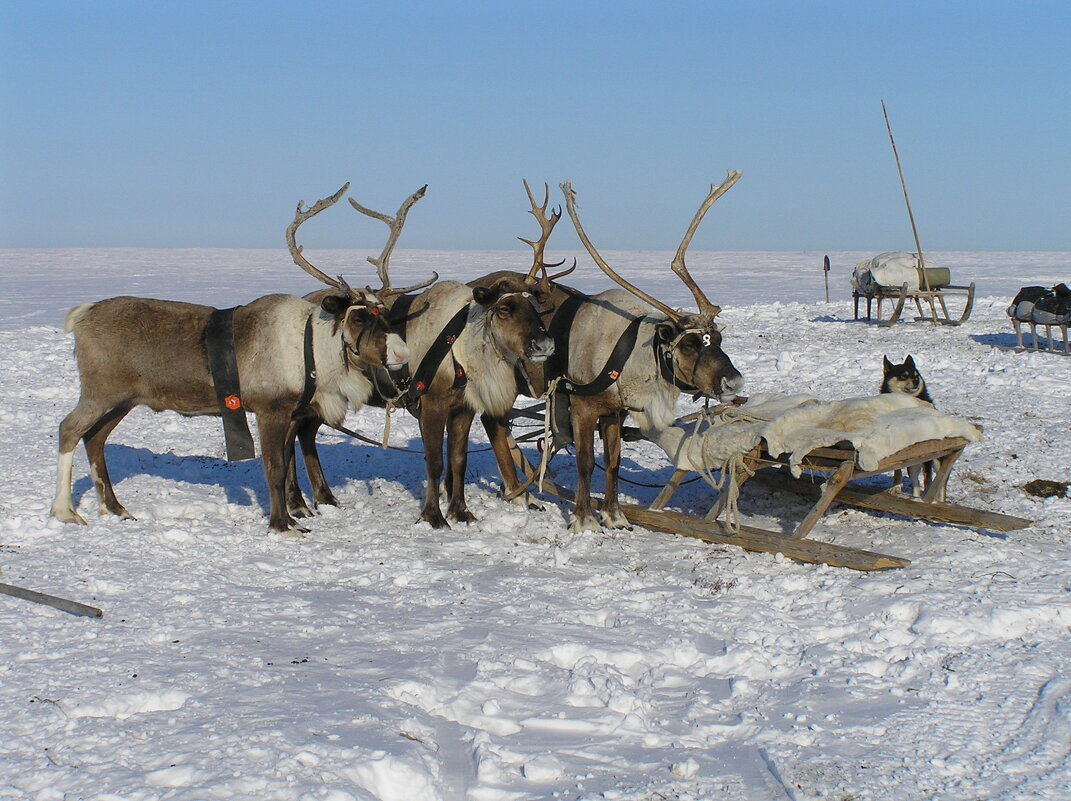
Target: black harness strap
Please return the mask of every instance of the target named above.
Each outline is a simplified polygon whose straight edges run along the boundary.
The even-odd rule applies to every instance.
[[[427,392],[442,362],[467,323],[470,304],[466,304],[454,316],[437,336],[421,361],[413,375],[408,392],[411,399],[417,399]],[[464,385],[467,381],[464,370],[454,361],[455,378],[453,386],[457,388]]]
[[[552,451],[557,451],[573,441],[570,411],[570,399],[571,395],[590,396],[600,394],[608,389],[618,380],[622,369],[635,347],[643,317],[632,320],[621,335],[602,369],[593,381],[580,385],[567,378],[570,331],[576,314],[588,297],[579,293],[572,293],[559,306],[547,330],[555,341],[555,353],[545,362],[544,375],[547,385],[556,378],[560,379],[552,403],[553,413],[551,423],[553,432]]]
[[[626,361],[633,351],[637,342],[639,328],[644,318],[640,317],[634,319],[621,335],[602,369],[595,379],[588,383],[579,385],[566,378],[560,384],[570,394],[584,396],[597,395],[611,387],[617,380]]]
[[[395,397],[405,397],[406,408],[417,417],[419,398],[427,392],[442,362],[467,323],[470,306],[468,303],[457,312],[437,336],[417,367],[412,373],[407,364],[386,375],[377,371],[377,376],[386,378],[398,391]],[[418,295],[411,294],[399,296],[388,312],[392,330],[405,341],[407,324],[412,317],[410,310]],[[454,388],[463,387],[467,381],[464,369],[454,360]],[[381,390],[382,381],[378,380],[374,384],[386,400],[391,400]]]
[[[223,425],[228,460],[236,461],[254,458],[255,452],[242,401],[233,338],[233,316],[235,308],[212,311],[205,329],[205,343],[210,372]]]
[[[547,328],[548,334],[552,337],[555,346],[554,353],[545,361],[543,366],[545,382],[549,385],[550,381],[564,375],[568,368],[568,350],[571,327],[576,314],[580,307],[588,297],[576,292],[570,294],[557,308]]]

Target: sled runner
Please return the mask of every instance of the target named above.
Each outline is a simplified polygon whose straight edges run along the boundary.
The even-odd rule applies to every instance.
[[[973,282],[966,286],[952,284],[949,270],[932,265],[928,259],[924,259],[925,269],[919,268],[916,254],[901,252],[887,252],[857,264],[851,279],[855,321],[860,319],[860,300],[866,299],[866,321],[872,321],[873,303],[877,299],[877,323],[887,328],[899,320],[907,300],[913,300],[918,314],[916,321],[930,320],[934,325],[960,325],[968,319],[973,308],[975,286]],[[892,309],[888,320],[882,321],[882,307],[885,300],[891,301]],[[956,298],[955,303],[962,303],[962,309],[957,317],[949,309],[951,298]]]
[[[750,413],[737,427],[727,420],[728,436],[715,443],[703,439],[720,424],[715,418],[740,415],[734,406],[716,407],[706,429],[686,417],[677,428],[656,434],[651,440],[664,449],[677,469],[650,505],[621,504],[628,521],[649,528],[765,553],[779,553],[798,561],[869,571],[907,566],[909,559],[808,539],[809,535],[834,503],[919,519],[1006,532],[1032,525],[1032,521],[945,502],[944,494],[952,468],[968,443],[981,439],[978,430],[966,423],[948,424],[949,418],[911,397],[900,395],[823,404],[803,396],[757,396],[743,406],[785,411],[771,422]],[[768,530],[741,522],[737,502],[741,489],[752,478],[766,486],[814,498],[813,503],[790,532]],[[721,487],[718,497],[703,518],[665,509],[685,477],[692,473],[700,473],[713,485]],[[860,406],[867,407],[883,420],[870,429],[807,429],[800,437],[777,419],[826,415],[845,420],[860,413]],[[930,461],[938,465],[933,479],[920,498],[906,497],[888,483],[867,480]],[[544,479],[543,490],[569,501],[572,492]],[[514,446],[514,461],[527,476],[535,474],[522,453]],[[902,436],[887,437],[880,432],[904,422]]]

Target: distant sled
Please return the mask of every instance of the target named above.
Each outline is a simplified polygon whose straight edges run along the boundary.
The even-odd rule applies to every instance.
[[[866,299],[866,321],[872,321],[873,301],[877,300],[877,323],[885,328],[899,321],[906,301],[911,298],[915,303],[918,314],[916,321],[930,321],[935,325],[960,325],[968,319],[973,308],[975,286],[973,282],[966,286],[952,284],[950,270],[935,265],[926,258],[921,266],[916,253],[898,252],[882,253],[858,263],[851,278],[855,320],[860,320],[860,299]],[[888,299],[893,305],[889,318],[882,321],[882,305]],[[953,298],[955,304],[962,303],[962,309],[957,317],[948,308]]]
[[[1006,311],[1014,326],[1019,350],[1026,350],[1023,339],[1022,323],[1029,324],[1034,352],[1040,351],[1040,341],[1037,332],[1037,325],[1045,326],[1048,352],[1055,352],[1055,341],[1052,335],[1052,328],[1056,327],[1062,334],[1064,355],[1071,355],[1069,348],[1068,328],[1071,323],[1071,291],[1065,283],[1060,283],[1050,289],[1042,286],[1027,286],[1020,289]]]

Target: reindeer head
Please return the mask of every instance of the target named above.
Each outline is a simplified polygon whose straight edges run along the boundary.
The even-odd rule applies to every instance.
[[[743,387],[744,379],[721,348],[722,326],[713,321],[722,309],[709,301],[685,266],[685,253],[698,226],[713,203],[732,187],[741,175],[741,171],[730,171],[722,185],[712,185],[709,194],[696,213],[684,236],[671,265],[672,272],[680,278],[692,293],[698,308],[697,313],[686,313],[672,308],[639,289],[618,275],[605,261],[590,242],[579,220],[575,205],[575,194],[569,181],[560,185],[566,197],[567,208],[579,237],[598,266],[619,285],[665,314],[668,320],[657,327],[659,368],[664,378],[682,389],[728,401],[735,397]]]
[[[410,355],[409,347],[390,327],[387,310],[380,299],[369,289],[355,291],[343,282],[345,293],[327,295],[321,302],[322,310],[334,318],[334,333],[341,335],[342,349],[348,365],[357,369],[368,367],[383,367],[393,370],[398,369],[408,362]]]
[[[717,398],[722,402],[728,402],[738,395],[743,386],[743,378],[722,348],[722,326],[699,315],[683,315],[678,319],[657,324],[659,369],[665,378],[683,390]]]
[[[473,300],[485,309],[487,329],[497,349],[512,363],[522,358],[537,363],[545,361],[554,352],[554,342],[547,334],[536,306],[535,298],[524,283],[504,278],[490,287],[473,287]]]

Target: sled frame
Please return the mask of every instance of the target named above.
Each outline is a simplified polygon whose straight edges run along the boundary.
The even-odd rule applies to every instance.
[[[856,449],[848,447],[820,448],[811,451],[800,464],[804,472],[799,479],[790,474],[787,457],[773,457],[758,447],[745,457],[745,464],[762,484],[810,497],[818,496],[801,521],[788,533],[754,527],[743,523],[733,527],[717,518],[723,504],[724,492],[703,518],[664,509],[690,470],[677,469],[649,506],[621,503],[622,512],[631,523],[716,544],[734,545],[750,551],[780,554],[800,562],[817,563],[863,571],[885,570],[910,565],[906,558],[808,539],[812,531],[834,502],[912,518],[1007,532],[1033,525],[1033,521],[945,502],[943,499],[949,476],[968,441],[958,437],[915,443],[883,459],[874,471],[861,469]],[[937,462],[936,473],[920,498],[905,497],[896,487],[858,483],[865,479],[933,461]],[[514,463],[529,478],[535,470],[511,437]],[[570,491],[545,478],[542,491],[571,502],[574,498]],[[742,487],[752,475],[743,469],[737,472],[737,487]]]
[[[955,326],[962,325],[969,318],[973,308],[975,292],[975,282],[966,286],[958,285],[951,285],[929,290],[919,289],[910,291],[906,282],[898,287],[891,287],[876,285],[874,291],[868,294],[853,290],[854,312],[854,320],[860,320],[860,299],[866,299],[866,321],[872,321],[873,301],[877,299],[877,324],[887,328],[899,320],[906,302],[909,298],[914,301],[918,314],[916,321],[930,320],[934,325],[944,325]],[[958,318],[950,314],[946,298],[959,297],[965,298],[962,312]],[[887,298],[893,305],[889,318],[882,322],[882,304]],[[923,307],[924,301],[928,309],[928,313]]]
[[[1062,332],[1063,348],[1063,355],[1071,355],[1071,343],[1069,343],[1069,323],[1052,324],[1038,323],[1030,321],[1026,324],[1029,326],[1034,352],[1041,352],[1040,339],[1037,332],[1037,327],[1042,324],[1046,330],[1045,339],[1047,343],[1047,351],[1053,353],[1060,352],[1055,349],[1056,340],[1052,335],[1052,327]],[[1022,328],[1022,321],[1012,317],[1012,323],[1015,331],[1019,352],[1028,350],[1024,344]]]

